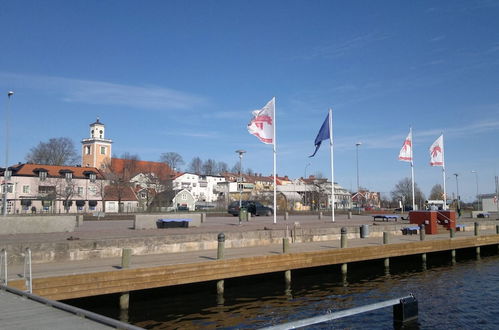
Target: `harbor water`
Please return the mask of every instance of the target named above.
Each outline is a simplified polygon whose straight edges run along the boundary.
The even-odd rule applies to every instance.
[[[131,294],[130,309],[127,317],[129,323],[149,329],[254,329],[306,318],[404,296],[413,293],[419,301],[419,321],[404,327],[408,329],[497,329],[499,325],[499,259],[496,246],[481,250],[483,254],[490,253],[477,260],[471,251],[458,251],[458,263],[451,265],[449,252],[429,255],[427,267],[422,266],[420,256],[391,259],[390,273],[385,273],[382,260],[350,264],[347,281],[341,278],[339,267],[325,267],[293,272],[291,288],[285,288],[283,273],[269,275],[226,280],[223,300],[215,294],[215,282],[201,284],[135,292]],[[392,307],[307,327],[311,329],[393,329],[393,318]],[[68,303],[111,317],[120,318],[116,294],[111,296],[73,300]]]

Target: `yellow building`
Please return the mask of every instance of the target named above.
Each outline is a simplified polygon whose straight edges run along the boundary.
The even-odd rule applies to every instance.
[[[111,151],[112,140],[105,138],[105,125],[99,121],[98,117],[95,123],[90,124],[90,138],[86,138],[81,141],[82,145],[82,167],[94,167],[99,169],[103,169],[107,166],[105,165],[110,163],[112,154]]]

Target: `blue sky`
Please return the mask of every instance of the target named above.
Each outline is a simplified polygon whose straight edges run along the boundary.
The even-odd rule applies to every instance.
[[[98,115],[106,125],[107,137],[113,140],[113,154],[136,153],[144,160],[158,160],[160,153],[171,151],[179,152],[188,163],[195,156],[227,162],[231,167],[237,160],[236,149],[246,149],[243,166],[268,175],[272,173],[272,147],[260,142],[246,130],[251,111],[263,107],[272,97],[276,97],[277,124],[278,174],[294,177],[317,173],[330,176],[329,154],[325,144],[314,158],[307,158],[314,150],[313,142],[330,106],[334,111],[335,160],[335,180],[348,189],[356,189],[356,142],[363,142],[359,149],[360,186],[388,194],[400,179],[411,176],[408,164],[397,160],[398,153],[411,125],[414,132],[415,180],[427,196],[433,184],[442,183],[441,168],[429,166],[428,148],[440,133],[444,133],[449,194],[456,191],[455,173],[459,173],[459,188],[462,199],[471,201],[476,193],[476,179],[471,170],[477,170],[480,193],[491,193],[494,189],[494,176],[499,174],[498,148],[499,124],[499,1],[84,1],[2,1],[0,8],[0,29],[3,33],[0,55],[1,112],[6,111],[7,91],[12,90],[10,126],[10,163],[23,162],[30,148],[53,137],[71,137],[79,148],[79,141],[88,136],[88,126]],[[0,150],[2,166],[4,150],[3,144]],[[2,135],[5,122],[2,114]]]

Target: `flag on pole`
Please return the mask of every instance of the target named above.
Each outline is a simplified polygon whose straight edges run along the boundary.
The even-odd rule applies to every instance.
[[[319,131],[314,143],[316,148],[314,152],[310,157],[314,157],[316,153],[319,149],[323,140],[327,140],[330,139],[329,119],[329,112]]]
[[[405,140],[401,149],[399,153],[399,157],[398,157],[400,161],[411,162],[412,162],[413,158],[412,145],[412,130],[411,130]]]
[[[274,129],[275,107],[275,102],[273,97],[262,109],[252,111],[253,117],[250,122],[247,126],[249,133],[256,136],[260,141],[266,144],[274,144]]]
[[[429,150],[430,154],[430,165],[433,166],[444,166],[444,151],[443,134],[438,138],[437,138],[433,144],[431,146]]]

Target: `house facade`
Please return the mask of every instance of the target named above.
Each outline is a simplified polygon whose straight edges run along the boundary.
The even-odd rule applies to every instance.
[[[196,201],[202,202],[206,202],[210,203],[217,202],[220,196],[220,191],[216,185],[226,182],[225,177],[221,176],[207,175],[200,175],[192,173],[184,172],[186,173],[178,173],[173,181],[173,185],[172,186],[174,190],[179,190],[184,189],[190,192]]]
[[[3,192],[7,191],[7,214],[36,213],[78,213],[102,211],[102,204],[104,188],[107,183],[102,172],[98,169],[93,167],[63,166],[58,166],[35,164],[19,164],[8,168],[11,173],[6,185],[2,186]],[[6,179],[2,170],[1,176],[2,182]]]

